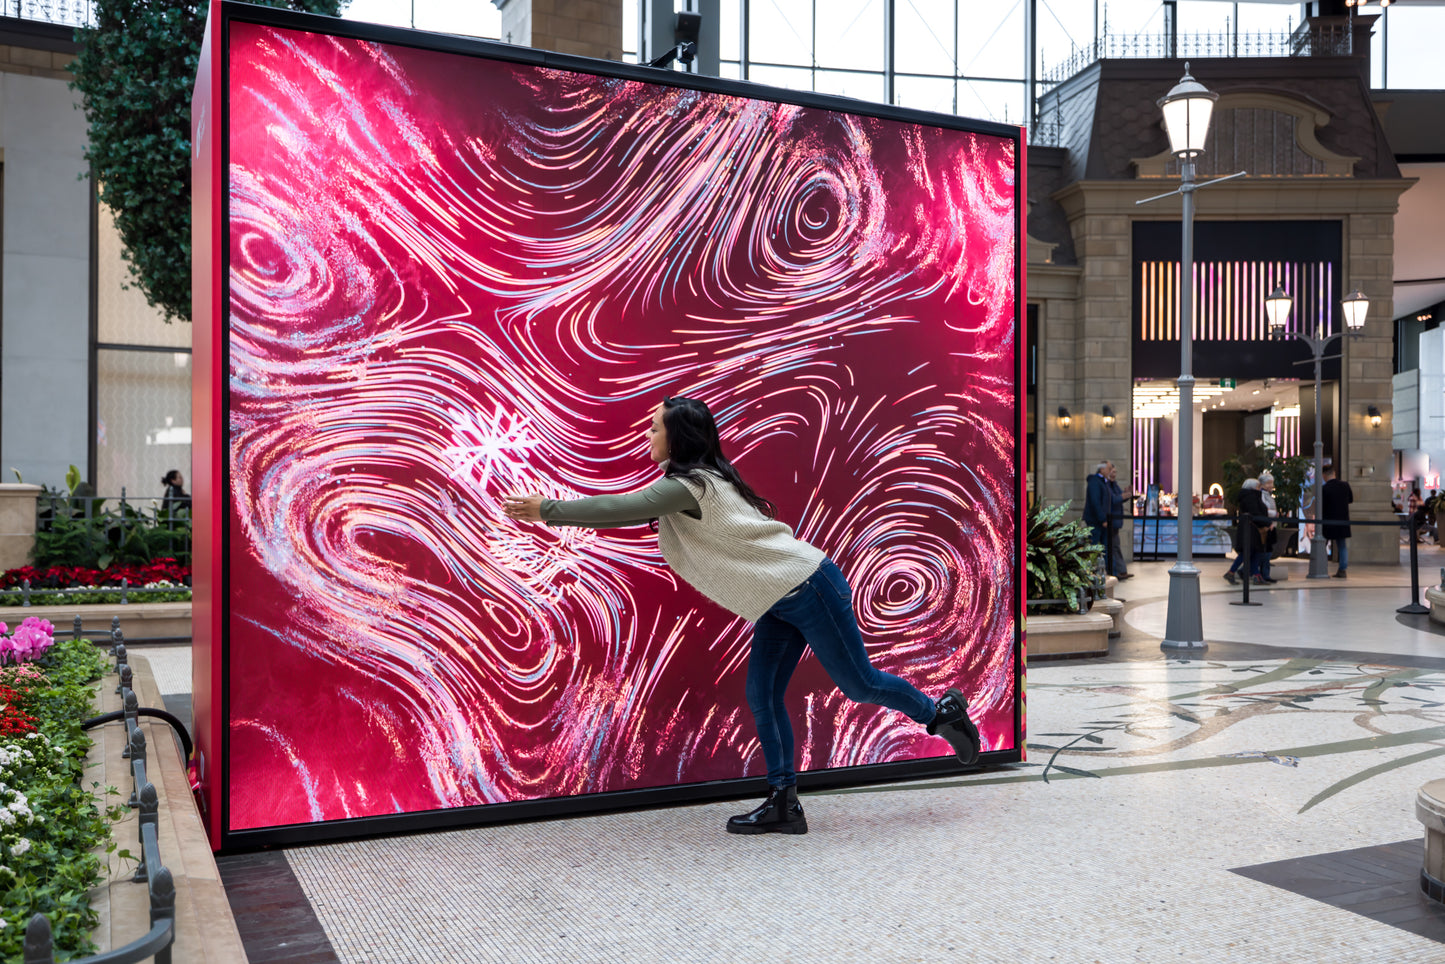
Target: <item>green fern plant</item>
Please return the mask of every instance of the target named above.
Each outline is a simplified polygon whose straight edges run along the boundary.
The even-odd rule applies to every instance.
[[[1093,543],[1091,529],[1081,521],[1064,521],[1070,502],[1055,506],[1033,505],[1028,514],[1026,563],[1027,569],[1027,595],[1029,599],[1059,599],[1067,602],[1036,607],[1033,611],[1041,613],[1066,613],[1087,611],[1090,595],[1099,586],[1098,573],[1103,547]]]

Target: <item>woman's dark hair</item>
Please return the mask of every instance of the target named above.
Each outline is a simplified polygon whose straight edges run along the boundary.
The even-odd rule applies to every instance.
[[[173,469],[168,471],[161,481],[164,486],[169,486],[175,484],[174,481],[180,474],[179,469]]]
[[[744,499],[769,518],[776,517],[776,506],[769,500],[759,495],[746,484],[737,470],[722,453],[717,426],[708,406],[700,400],[682,397],[663,398],[663,424],[667,434],[669,460],[665,475],[694,479],[706,485],[708,480],[700,475],[703,469],[716,473],[732,484]]]

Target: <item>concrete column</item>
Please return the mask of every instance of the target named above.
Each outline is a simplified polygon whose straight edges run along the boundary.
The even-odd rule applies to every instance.
[[[0,572],[24,566],[29,562],[35,540],[37,507],[37,499],[42,489],[37,485],[10,483],[0,485]]]
[[[622,58],[622,0],[492,0],[502,13],[502,41],[569,54],[616,61]]]
[[[1363,335],[1345,340],[1340,420],[1342,478],[1349,482],[1354,495],[1351,519],[1393,521],[1390,484],[1393,465],[1392,432],[1391,428],[1393,357],[1393,219],[1381,212],[1349,215],[1345,224],[1346,269],[1345,292],[1356,286],[1371,300]],[[1399,563],[1398,529],[1392,527],[1353,527],[1349,550],[1351,563]],[[1366,409],[1373,404],[1384,416],[1378,429],[1370,425]]]
[[[1083,271],[1079,316],[1075,331],[1074,351],[1078,360],[1075,388],[1078,397],[1080,433],[1080,461],[1076,473],[1076,508],[1081,508],[1083,479],[1099,461],[1107,459],[1115,464],[1121,487],[1127,488],[1132,475],[1130,429],[1132,390],[1131,338],[1132,294],[1130,281],[1132,236],[1131,219],[1121,214],[1109,213],[1072,221],[1076,254]],[[1104,426],[1102,410],[1107,405],[1115,412],[1116,422],[1112,428]]]

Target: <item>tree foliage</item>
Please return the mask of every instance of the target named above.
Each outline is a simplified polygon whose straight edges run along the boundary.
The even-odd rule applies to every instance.
[[[95,28],[76,31],[82,49],[72,68],[89,125],[89,140],[85,155],[100,188],[100,200],[112,209],[133,277],[150,304],[163,312],[167,320],[189,320],[191,304],[190,221],[190,107],[208,4],[202,0],[97,0]],[[251,0],[261,4],[335,16],[348,0]]]

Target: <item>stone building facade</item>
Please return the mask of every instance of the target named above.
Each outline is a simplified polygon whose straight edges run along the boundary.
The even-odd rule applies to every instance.
[[[1141,222],[1180,222],[1178,198],[1138,204],[1177,185],[1178,164],[1170,157],[1158,102],[1180,79],[1184,60],[1098,60],[1051,91],[1041,102],[1041,117],[1056,122],[1060,146],[1030,149],[1028,301],[1037,318],[1038,379],[1033,411],[1036,446],[1033,495],[1047,503],[1081,500],[1084,478],[1101,458],[1112,460],[1128,480],[1131,457],[1131,401],[1139,371],[1135,330],[1139,322],[1136,239]],[[1358,287],[1371,301],[1363,336],[1331,342],[1329,353],[1342,352],[1337,435],[1326,445],[1355,494],[1355,518],[1389,519],[1393,453],[1388,425],[1393,367],[1392,286],[1394,219],[1400,196],[1413,182],[1401,175],[1370,100],[1368,53],[1372,16],[1353,17],[1353,43],[1294,57],[1192,59],[1190,73],[1218,96],[1207,152],[1197,161],[1200,181],[1244,170],[1248,176],[1202,189],[1196,196],[1196,233],[1201,222],[1239,222],[1244,231],[1263,222],[1318,223],[1323,231],[1340,230],[1339,291]],[[1362,562],[1398,562],[1397,534],[1392,528],[1355,528],[1351,559]],[[1386,426],[1374,428],[1365,414],[1371,405],[1386,415]],[[1073,416],[1066,428],[1054,414],[1062,406]],[[1118,415],[1111,427],[1101,415],[1105,405]],[[1199,493],[1199,453],[1196,446],[1194,492]],[[1310,379],[1307,366],[1288,377]],[[1316,23],[1315,28],[1339,30],[1339,24]]]

